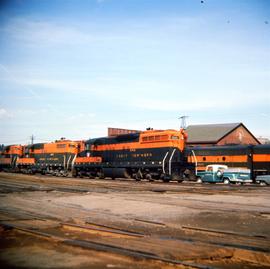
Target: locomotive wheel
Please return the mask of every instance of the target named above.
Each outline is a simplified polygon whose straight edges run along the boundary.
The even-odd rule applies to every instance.
[[[183,180],[181,174],[173,173],[171,177],[171,180],[174,181],[178,181],[180,184]]]
[[[141,177],[137,172],[135,175],[135,180],[137,181],[141,181]]]
[[[72,177],[75,177],[76,178],[78,174],[77,175],[77,171],[78,170],[74,169],[72,171]]]
[[[171,178],[168,176],[164,176],[163,180],[162,178],[163,182],[169,182]]]
[[[143,176],[140,170],[138,170],[136,174],[133,175],[136,177],[134,177],[136,181],[142,181],[140,180],[144,177]]]
[[[102,172],[98,172],[97,174],[99,178],[100,179],[104,179],[105,177],[103,172],[101,171]]]
[[[150,181],[151,182],[155,181],[154,180],[151,175],[152,174],[147,174],[146,177],[146,179]]]

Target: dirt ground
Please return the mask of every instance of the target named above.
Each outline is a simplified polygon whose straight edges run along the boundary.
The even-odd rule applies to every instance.
[[[266,186],[247,185],[243,186],[234,185],[185,183],[139,182],[128,180],[101,180],[66,178],[0,173],[0,256],[1,268],[270,268],[270,188]]]

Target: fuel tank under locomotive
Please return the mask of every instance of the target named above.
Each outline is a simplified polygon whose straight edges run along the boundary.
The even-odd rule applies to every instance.
[[[104,168],[102,169],[104,177],[117,178],[130,178],[130,174],[128,172],[126,168]]]

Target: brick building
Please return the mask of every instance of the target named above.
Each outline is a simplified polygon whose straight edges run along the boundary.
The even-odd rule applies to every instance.
[[[188,134],[188,144],[192,146],[192,145],[196,146],[201,145],[201,146],[222,145],[245,144],[251,144],[256,145],[260,143],[256,137],[245,127],[243,123],[228,123],[226,124],[214,124],[196,125],[192,125],[188,126],[186,130]]]
[[[118,128],[113,128],[109,127],[108,130],[108,136],[111,137],[123,134],[137,133],[141,131],[135,130],[124,129]]]

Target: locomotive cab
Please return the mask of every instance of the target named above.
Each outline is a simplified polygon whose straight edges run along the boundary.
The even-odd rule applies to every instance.
[[[13,171],[11,170],[16,170],[17,166],[17,159],[19,159],[22,155],[22,146],[20,145],[10,145],[5,147],[1,153],[0,160],[0,171],[3,170],[8,170]]]

